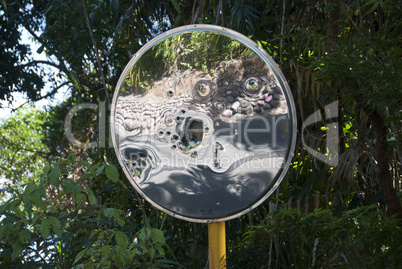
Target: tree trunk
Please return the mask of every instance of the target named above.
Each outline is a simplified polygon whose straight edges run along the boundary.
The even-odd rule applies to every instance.
[[[388,215],[397,215],[398,218],[402,220],[402,207],[392,183],[392,176],[390,172],[389,158],[388,157],[386,135],[386,127],[382,118],[375,109],[374,111],[367,111],[369,119],[373,125],[374,130],[376,139],[376,148],[378,167],[378,177],[381,189],[385,197],[388,207]]]

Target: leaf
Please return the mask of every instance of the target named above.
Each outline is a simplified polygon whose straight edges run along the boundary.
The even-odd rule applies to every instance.
[[[374,3],[370,10],[365,13],[365,16],[369,14],[372,14],[378,7],[379,3],[377,2],[378,3]],[[367,3],[366,4],[367,6]]]
[[[60,167],[64,167],[68,165],[69,164],[70,164],[69,160],[67,159],[64,160],[59,162],[58,165]]]
[[[43,45],[41,46],[37,49],[37,54],[41,54],[43,51],[45,47]]]
[[[89,174],[85,174],[83,175],[79,178],[78,182],[81,182],[91,177],[93,175]]]
[[[42,219],[40,229],[41,227],[41,234],[44,239],[45,239],[49,236],[50,232],[50,223],[48,219]]]
[[[143,228],[140,230],[139,237],[142,241],[146,241],[145,240],[148,235],[148,238],[151,234],[152,233],[150,229],[148,228],[146,228],[146,232],[145,234],[145,229]]]
[[[125,222],[121,217],[121,215],[124,215],[124,212],[121,210],[115,209],[114,212],[114,217],[118,224],[123,227],[125,223]]]
[[[176,258],[173,251],[170,246],[166,244],[165,246],[171,256],[175,259],[176,259]]]
[[[114,208],[107,208],[103,210],[103,212],[104,216],[105,216],[109,218],[113,217],[114,215]]]
[[[14,260],[21,254],[25,247],[25,245],[20,243],[21,242],[17,241],[13,244],[13,251],[11,256],[12,260]]]
[[[75,163],[76,161],[76,155],[72,154],[67,158],[69,159],[71,163]]]
[[[26,196],[24,194],[23,199],[23,201],[25,206],[25,210],[26,210],[29,216],[31,216],[32,212],[32,203],[30,199]]]
[[[160,255],[165,256],[165,252],[161,246],[157,245],[155,245],[155,249],[158,250],[158,251]]]
[[[109,245],[105,245],[100,248],[100,252],[102,255],[103,256],[107,256],[110,252],[110,248],[113,246]]]
[[[378,4],[377,0],[370,0],[366,2],[363,6],[364,7],[370,5],[375,4],[379,5]]]
[[[124,233],[120,231],[116,231],[115,236],[116,241],[121,248],[126,249],[128,246],[128,241],[127,237]]]
[[[166,240],[165,242],[165,238],[163,233],[164,232],[158,229],[153,228],[152,230],[151,228],[151,237],[154,243],[160,243],[165,244]]]
[[[175,0],[171,0],[172,3],[174,7],[179,14],[181,14],[181,10],[179,5],[177,1]]]
[[[61,171],[59,166],[55,165],[57,166],[54,166],[52,170],[50,171],[49,176],[50,183],[55,186],[58,186],[58,179],[60,175]]]
[[[149,253],[151,257],[151,259],[153,259],[155,255],[155,248],[151,248],[149,249],[150,253]]]
[[[89,169],[92,167],[92,164],[85,160],[82,160],[78,161],[78,163],[84,166]]]
[[[42,200],[37,200],[36,202],[35,200],[35,205],[38,210],[40,209],[43,210],[47,208],[47,204]]]
[[[70,76],[71,80],[73,83],[74,89],[75,87],[78,91],[79,87],[79,83],[78,78],[74,73],[70,72]]]
[[[57,227],[59,228],[61,227],[61,223],[60,222],[56,217],[50,216],[48,218],[49,222],[53,227]]]
[[[87,188],[88,198],[88,199],[91,205],[96,205],[97,203],[97,199],[94,194],[92,190],[88,189]]]
[[[80,251],[75,258],[74,262],[73,264],[77,263],[85,254],[87,251],[87,249],[84,249]]]
[[[105,172],[107,177],[115,183],[118,181],[119,177],[118,171],[116,167],[112,164],[110,164],[106,166]]]
[[[0,239],[2,239],[9,234],[10,231],[13,227],[13,223],[6,223],[8,224],[4,224],[0,225]]]
[[[125,221],[119,218],[119,219],[116,220],[119,226],[120,225],[122,228],[125,224]]]
[[[19,241],[23,244],[25,244],[27,241],[28,240],[31,238],[31,233],[27,230],[24,229],[24,230],[19,233]]]
[[[62,231],[60,227],[54,226],[53,229],[55,234],[60,238],[62,238]]]
[[[26,185],[24,192],[24,194],[28,194],[33,192],[36,189],[37,185],[36,186],[35,182],[32,181]]]
[[[73,202],[77,204],[81,203],[83,200],[85,196],[85,194],[81,191],[83,190],[79,190],[74,193]]]
[[[12,201],[11,199],[9,200],[3,204],[1,205],[0,210],[0,215],[3,214],[3,213],[7,208],[11,202]]]
[[[46,177],[51,169],[51,167],[47,166],[46,165],[43,169],[43,172],[41,176],[40,177],[42,180]]]
[[[89,17],[90,24],[94,24],[96,19],[96,13],[95,12],[91,12],[88,17]]]
[[[1,0],[0,3],[4,8],[7,13],[7,5],[6,0]]]
[[[179,26],[181,18],[182,18],[182,15],[178,15],[174,20],[174,27],[175,27]]]
[[[96,173],[97,175],[101,174],[105,167],[105,165],[100,166],[96,171]]]
[[[25,219],[26,216],[25,213],[21,212],[23,211],[18,207],[14,209],[16,215],[22,219]]]
[[[75,186],[74,182],[70,179],[67,179],[63,181],[62,186],[63,184],[63,189],[66,194],[73,192],[75,188]]]

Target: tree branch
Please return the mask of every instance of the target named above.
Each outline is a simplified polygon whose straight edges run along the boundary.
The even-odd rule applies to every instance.
[[[195,23],[199,17],[202,11],[203,10],[204,10],[206,2],[204,1],[206,0],[201,0],[197,9],[191,21],[191,24],[195,24]]]
[[[52,96],[58,91],[58,90],[64,86],[68,85],[70,83],[67,81],[63,83],[56,87],[46,94],[40,97],[36,98],[33,100],[31,100],[35,102]],[[26,104],[30,102],[28,100],[21,105],[16,108],[14,108],[10,111],[13,112],[15,112],[16,111],[22,107]]]
[[[67,81],[63,83],[53,89],[48,93],[43,96],[40,97],[33,101],[36,101],[52,96],[61,88],[69,84],[71,82]]]
[[[90,37],[94,47],[96,60],[101,77],[102,83],[103,84],[105,93],[106,99],[108,99],[108,92],[107,90],[105,77],[103,71],[102,66],[99,55],[98,56],[98,51],[93,35],[89,20],[85,5],[84,0],[81,0],[83,10],[86,22],[87,27],[89,32]]]
[[[13,113],[28,103],[29,103],[29,100],[25,102],[16,108],[11,109],[12,114]]]
[[[44,64],[49,65],[58,69],[61,71],[64,71],[61,66],[55,63],[49,61],[41,60],[35,60],[33,61],[32,61],[28,63],[21,65],[21,67],[25,67],[34,65],[39,64]]]

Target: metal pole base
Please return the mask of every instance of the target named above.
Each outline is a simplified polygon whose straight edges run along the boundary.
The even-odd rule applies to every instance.
[[[225,222],[218,222],[216,223],[209,223],[208,226],[209,248],[209,269],[226,269],[226,245],[225,226]]]

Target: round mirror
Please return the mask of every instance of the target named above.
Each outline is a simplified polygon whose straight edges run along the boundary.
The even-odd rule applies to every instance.
[[[191,25],[171,30],[153,39],[139,50],[123,71],[114,94],[111,109],[111,125],[113,144],[123,170],[135,189],[157,208],[180,219],[197,222],[212,222],[228,220],[246,213],[260,204],[278,187],[290,163],[295,145],[296,121],[294,101],[282,73],[270,56],[254,42],[242,35],[226,28],[209,25]]]

